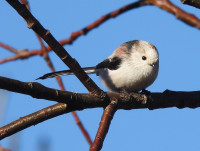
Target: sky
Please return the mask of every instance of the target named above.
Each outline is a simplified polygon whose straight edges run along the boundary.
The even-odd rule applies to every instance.
[[[82,67],[93,66],[103,60],[113,52],[118,46],[127,41],[132,40],[143,40],[148,41],[155,45],[159,51],[160,63],[159,75],[156,80],[147,90],[154,92],[162,92],[167,89],[175,91],[198,91],[200,84],[199,78],[200,74],[199,66],[200,60],[199,30],[186,24],[179,20],[174,16],[154,6],[147,6],[140,8],[131,10],[117,17],[106,22],[86,35],[79,38],[71,45],[65,45],[64,47],[69,53],[73,57],[79,62]],[[126,110],[118,110],[114,116],[108,133],[104,142],[102,151],[114,150],[119,151],[128,150],[147,151],[174,151],[179,150],[186,151],[190,150],[195,151],[200,151],[200,146],[199,142],[200,136],[200,122],[199,120],[200,108],[192,109],[186,108],[182,109],[172,108],[151,110],[146,109]],[[107,1],[107,0],[96,1],[92,0],[79,1],[67,0],[52,1],[42,0],[29,0],[32,14],[36,17],[45,28],[49,30],[58,41],[69,37],[71,33],[81,29],[101,17],[101,16],[132,2],[131,0],[118,1],[114,0]],[[3,139],[0,143],[3,147],[14,150],[25,151],[40,151],[41,144],[49,144],[49,151],[66,150],[75,151],[88,150],[89,146],[75,122],[71,114],[65,114],[26,129],[10,137]],[[5,0],[0,1],[0,16],[1,20],[0,29],[0,42],[7,44],[20,50],[26,49],[30,50],[35,49],[40,49],[40,45],[35,35],[32,30],[28,29],[26,23]],[[0,91],[0,101],[7,100],[4,117],[0,123],[3,126],[19,118],[37,111],[56,103],[50,101],[37,99],[21,94],[4,91]],[[41,56],[35,56],[28,59],[14,61],[0,64],[0,76],[4,76],[10,78],[26,82],[35,82],[36,78],[46,73],[50,72],[50,70]],[[103,110],[102,108],[95,108],[77,112],[80,118],[93,140],[95,137]],[[75,76],[64,76],[63,81],[67,90],[80,93],[87,93],[86,89]],[[68,69],[61,60],[52,51],[49,54],[57,71],[58,70]],[[179,1],[173,1],[178,6],[186,11],[195,15],[200,19],[200,10],[190,6],[184,5]],[[59,89],[55,79],[49,79],[38,82],[48,87]],[[4,49],[0,48],[0,60],[7,57],[13,56],[13,54]],[[100,82],[99,78],[92,74],[91,77],[103,90],[107,91]]]

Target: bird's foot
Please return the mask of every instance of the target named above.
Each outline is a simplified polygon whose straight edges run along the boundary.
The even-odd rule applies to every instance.
[[[131,97],[131,95],[124,89],[123,88],[120,92],[120,97],[126,100],[129,100]]]
[[[147,96],[148,98],[148,102],[152,102],[153,100],[152,95],[151,97],[151,92],[145,89],[142,89],[141,94],[143,94]],[[146,101],[146,103],[147,103],[147,102]]]

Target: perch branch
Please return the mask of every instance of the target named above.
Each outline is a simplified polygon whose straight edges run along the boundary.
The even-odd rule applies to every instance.
[[[3,77],[0,77],[0,89],[4,89],[10,91],[28,95],[38,99],[43,99],[60,102],[65,104],[61,104],[56,105],[56,108],[59,108],[59,111],[54,112],[50,107],[34,113],[27,117],[27,116],[24,117],[5,126],[0,129],[0,139],[2,139],[21,130],[41,122],[62,114],[74,111],[82,110],[90,108],[104,107],[108,106],[111,102],[110,100],[117,100],[117,109],[123,109],[127,110],[136,109],[146,108],[151,110],[155,109],[172,107],[183,108],[187,107],[191,108],[195,108],[200,107],[200,91],[186,92],[171,91],[167,90],[162,93],[151,93],[151,96],[147,96],[143,94],[133,93],[129,94],[132,96],[129,98],[124,98],[118,93],[107,93],[108,97],[103,102],[100,98],[93,95],[76,93],[59,90],[54,89],[46,87],[38,83],[34,82],[23,82]],[[43,112],[41,117],[35,118],[41,112]],[[23,120],[27,118],[30,120]]]

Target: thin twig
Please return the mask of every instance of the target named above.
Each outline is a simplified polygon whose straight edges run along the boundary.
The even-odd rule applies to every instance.
[[[139,0],[139,1],[131,3],[120,8],[116,10],[102,16],[98,19],[89,25],[78,31],[74,32],[72,32],[70,37],[59,42],[63,44],[61,45],[70,44],[75,40],[82,35],[86,35],[87,33],[93,29],[97,28],[98,26],[102,24],[108,20],[112,18],[114,18],[132,9],[138,8],[143,6],[150,5],[150,3],[146,0]]]
[[[1,47],[8,50],[13,53],[16,54],[18,53],[18,50],[8,45],[4,44],[1,42],[0,43],[0,47]]]
[[[145,0],[141,0],[141,1],[131,3],[120,8],[116,10],[105,15],[104,15],[92,23],[88,25],[82,29],[79,30],[71,33],[70,37],[60,41],[58,42],[63,46],[67,44],[71,44],[78,38],[83,35],[85,35],[90,31],[91,31],[101,25],[105,22],[112,18],[119,16],[124,13],[132,9],[138,8],[149,4],[149,2]],[[29,51],[30,55],[27,54],[26,57],[27,58],[37,55],[42,55],[42,51],[41,49],[39,50],[33,50]],[[15,57],[15,59],[8,59],[0,60],[0,64],[6,62],[15,60],[20,59],[19,57]],[[52,50],[51,47],[47,46],[47,50],[48,52]]]
[[[77,32],[72,32],[71,36],[69,38],[59,41],[59,42],[62,46],[66,44],[70,44],[74,42],[77,38],[83,35],[85,35],[90,31],[91,31],[97,27],[102,24],[109,19],[113,17],[116,17],[129,10],[143,6],[152,4],[157,6],[164,10],[165,10],[173,14],[179,19],[183,21],[187,24],[195,27],[198,28],[200,27],[200,20],[195,16],[186,12],[175,6],[167,0],[158,0],[160,1],[154,0],[143,0],[145,1],[140,1],[129,4],[122,7],[114,11],[103,16],[89,25],[80,30],[76,31]],[[42,55],[42,51],[41,49],[39,50],[32,50],[28,52],[31,54],[28,54],[24,57],[27,58],[37,55]],[[0,60],[0,64],[19,59],[22,59],[19,57],[9,57],[2,60]],[[52,50],[49,46],[47,46],[47,50],[48,52]],[[108,18],[104,17],[107,16]],[[140,3],[139,5],[137,4]],[[119,11],[122,10],[124,11]],[[83,32],[86,31],[88,32]]]
[[[75,111],[73,111],[72,114],[76,122],[76,123],[80,129],[86,139],[90,146],[92,145],[92,141],[90,136],[88,132],[87,132],[80,119]]]
[[[1,146],[0,147],[0,151],[12,151],[7,149],[6,149]]]

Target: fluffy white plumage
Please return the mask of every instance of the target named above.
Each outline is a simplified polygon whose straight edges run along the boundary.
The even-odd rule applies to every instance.
[[[91,67],[83,68],[88,74],[95,73],[100,76],[102,82],[109,90],[117,92],[123,91],[132,92],[136,92],[140,90],[144,89],[150,85],[154,82],[158,74],[159,66],[159,56],[156,47],[148,42],[139,40],[133,40],[135,41],[130,41],[123,44],[116,49],[111,56],[106,59],[95,67]],[[60,71],[46,74],[38,79],[44,79],[56,76],[74,74],[70,70],[63,70],[65,71]]]
[[[156,47],[151,44],[145,41],[131,41],[123,44],[115,50],[113,54],[109,57],[108,58],[118,57],[122,59],[122,61],[117,70],[102,69],[99,71],[99,75],[101,78],[103,83],[109,90],[118,92],[122,90],[124,90],[128,92],[138,91],[144,89],[150,85],[154,82],[158,74],[159,64],[159,57]]]

